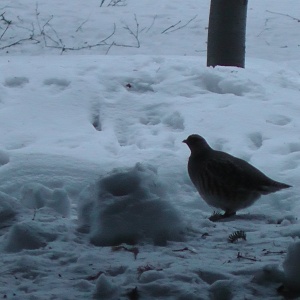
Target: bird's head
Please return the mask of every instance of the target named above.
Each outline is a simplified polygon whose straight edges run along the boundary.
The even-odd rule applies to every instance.
[[[189,136],[188,137],[188,138],[184,140],[183,139],[183,143],[186,143],[190,149],[191,150],[191,154],[194,155],[203,154],[210,150],[212,150],[204,138],[197,134],[193,134]]]

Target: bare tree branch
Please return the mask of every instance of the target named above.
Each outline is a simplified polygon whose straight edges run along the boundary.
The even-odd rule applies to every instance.
[[[126,0],[110,0],[110,1],[107,6],[107,7],[112,6],[126,6]],[[106,0],[101,0],[100,7],[102,7],[105,1]]]
[[[181,20],[176,23],[173,25],[172,25],[166,29],[161,32],[161,34],[173,32],[181,29],[185,27],[189,24],[195,19],[196,19],[198,15],[196,15],[187,22],[183,25],[176,28],[175,27],[182,22],[181,21]],[[174,28],[173,30],[169,30],[173,28]]]
[[[126,0],[111,0],[109,4],[107,5],[108,7],[111,6],[126,6]]]
[[[298,22],[300,22],[300,19],[294,17],[288,14],[286,14],[275,12],[268,10],[265,11],[272,14],[280,15],[283,16],[288,17]]]
[[[140,32],[139,28],[139,24],[137,20],[136,14],[134,14],[135,24],[136,22],[136,28],[134,33],[133,30],[127,25],[123,28],[127,30],[128,30],[130,34],[134,37],[137,43],[137,44],[136,48],[140,48],[139,34]],[[126,47],[135,47],[133,46],[127,46],[123,45]]]
[[[31,37],[21,39],[17,41],[2,47],[0,47],[0,51],[1,50],[17,45],[18,45],[25,41],[35,41],[35,44],[37,44],[41,42],[33,38],[35,37],[31,36],[29,36]]]
[[[98,47],[107,47],[106,54],[114,47],[140,48],[140,41],[139,37],[141,32],[147,29],[147,33],[153,26],[157,16],[154,17],[152,22],[148,28],[146,27],[141,30],[136,14],[134,14],[134,19],[135,25],[130,27],[127,23],[123,28],[131,35],[132,35],[135,41],[131,44],[120,43],[116,40],[112,41],[112,37],[115,35],[117,28],[115,23],[114,23],[112,32],[108,36],[93,44],[88,44],[86,41],[83,45],[73,46],[66,45],[63,39],[52,23],[54,17],[53,15],[43,18],[40,12],[38,3],[36,3],[35,10],[35,22],[30,23],[29,27],[24,20],[17,16],[18,23],[13,22],[5,18],[4,13],[0,14],[0,25],[6,24],[4,25],[3,30],[0,34],[0,39],[4,40],[4,36],[7,37],[11,26],[22,29],[23,30],[16,33],[23,34],[24,30],[30,33],[28,37],[23,37],[18,40],[14,37],[8,36],[11,42],[6,45],[0,46],[0,50],[19,45],[27,41],[37,44],[42,43],[42,47],[59,50],[61,55],[67,51],[76,51]],[[110,0],[109,5],[111,6],[123,3],[127,0]],[[87,23],[89,19],[87,19],[78,26],[75,32],[78,32],[83,29],[83,25]],[[105,0],[102,0],[101,5],[105,4]]]
[[[9,25],[13,22],[11,20],[7,20],[4,16],[5,12],[4,12],[0,15],[1,19],[0,21],[5,21],[3,22]]]
[[[153,26],[157,17],[157,16],[156,14],[153,18],[151,25],[150,25],[146,31],[148,33]]]
[[[82,30],[82,26],[86,23],[87,23],[89,19],[86,20],[80,24],[80,25],[76,30],[75,32],[79,32],[77,31]]]
[[[176,23],[167,28],[160,33],[162,34],[166,33],[169,29],[176,27],[177,25],[181,23],[181,20]]]
[[[1,40],[3,36],[4,36],[8,29],[10,25],[8,24],[4,30],[0,37],[0,41]]]

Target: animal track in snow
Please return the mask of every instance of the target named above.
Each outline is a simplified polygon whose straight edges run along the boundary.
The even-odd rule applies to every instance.
[[[60,88],[64,88],[63,89],[68,87],[69,86],[71,82],[65,79],[53,78],[47,78],[49,79],[45,79],[43,83],[45,84],[43,85],[48,85],[48,86],[52,85],[57,86]]]
[[[0,166],[4,165],[8,163],[9,163],[10,159],[9,154],[5,151],[0,149]]]
[[[118,142],[120,146],[126,146],[135,144],[142,149],[152,146],[154,140],[159,142],[164,147],[168,148],[173,147],[174,142],[171,138],[162,143],[160,133],[167,129],[170,132],[177,131],[175,132],[181,131],[185,128],[184,123],[184,119],[178,111],[171,111],[169,106],[158,103],[158,104],[149,105],[141,108],[136,107],[135,117],[137,121],[131,121],[124,118],[118,118],[114,129]]]
[[[264,140],[261,133],[259,132],[254,132],[248,135],[248,136],[251,142],[252,142],[252,146],[256,149],[259,149],[262,145]]]
[[[133,92],[139,93],[154,92],[154,90],[152,86],[153,82],[139,82],[134,79],[135,80],[129,80],[127,84],[125,84],[125,87],[128,91]]]
[[[160,123],[161,123],[161,119],[157,115],[153,113],[150,113],[145,116],[142,116],[140,119],[140,123],[144,125],[156,125]]]
[[[166,111],[167,107],[166,105],[159,104],[156,104],[152,105],[148,105],[145,109],[145,115],[141,116],[140,119],[140,123],[144,125],[156,125],[161,123]]]
[[[176,111],[166,116],[163,120],[163,124],[168,125],[166,126],[170,127],[175,130],[184,130],[184,119],[181,114],[177,111]]]
[[[282,155],[286,155],[296,153],[300,153],[300,143],[294,142],[290,142],[292,143],[286,143],[280,144],[280,146],[275,149],[277,150],[274,150],[274,153]]]
[[[184,125],[184,119],[181,114],[177,111],[167,114],[167,113],[166,109],[161,107],[161,105],[154,105],[149,107],[147,111],[145,116],[140,117],[140,123],[144,125],[157,125],[161,123],[175,130],[182,130],[185,128]]]
[[[12,142],[6,146],[7,150],[16,150],[25,148],[30,145],[34,142],[34,139],[32,138],[27,138],[29,139],[25,139],[22,141],[18,141]]]
[[[290,153],[299,152],[300,150],[300,143],[289,143],[288,146]]]
[[[29,79],[26,77],[9,77],[11,78],[6,78],[4,84],[6,86],[12,88],[17,87],[21,87],[28,83],[29,83]]]
[[[292,120],[288,117],[283,115],[272,115],[270,116],[269,116],[267,120],[266,121],[266,122],[271,123],[275,125],[282,126],[289,124],[291,121]]]
[[[91,114],[91,123],[93,126],[97,131],[101,131],[102,129],[102,127],[100,115],[100,104],[97,100],[96,102],[92,103],[90,114]]]

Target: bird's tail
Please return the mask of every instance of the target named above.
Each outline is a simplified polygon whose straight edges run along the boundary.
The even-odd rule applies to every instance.
[[[276,192],[280,190],[292,187],[292,186],[287,184],[275,181],[271,181],[273,182],[269,185],[268,185],[261,187],[262,193],[262,194],[267,194]]]

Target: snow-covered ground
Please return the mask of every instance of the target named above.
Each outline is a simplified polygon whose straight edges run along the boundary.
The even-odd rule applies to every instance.
[[[249,0],[248,10],[246,69],[218,67],[206,68],[206,42],[209,7],[209,0],[167,1],[134,0],[120,1],[117,6],[108,5],[111,1],[90,0],[86,1],[2,0],[0,6],[0,218],[0,298],[40,300],[61,299],[282,299],[281,293],[294,297],[300,284],[299,246],[300,226],[298,218],[300,210],[299,194],[300,160],[300,108],[299,1]],[[276,180],[291,184],[293,188],[264,197],[229,220],[214,223],[208,220],[213,210],[200,197],[191,183],[186,170],[189,150],[181,141],[193,133],[202,134],[213,148],[225,151],[248,161]],[[227,238],[237,230],[243,230],[247,238],[230,243]]]

